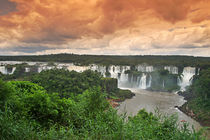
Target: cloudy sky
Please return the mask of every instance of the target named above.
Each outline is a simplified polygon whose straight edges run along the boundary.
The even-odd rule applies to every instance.
[[[92,54],[106,54],[129,55],[156,55],[161,54],[206,56],[210,56],[210,0],[0,0],[0,55],[23,55],[40,54],[63,53]]]

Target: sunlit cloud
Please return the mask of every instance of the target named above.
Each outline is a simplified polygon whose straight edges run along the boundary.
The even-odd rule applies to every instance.
[[[176,54],[201,55],[210,56],[210,1],[208,0],[120,0],[47,0],[2,0],[0,3],[0,55],[10,54],[14,55],[21,54],[40,54],[61,53],[98,54],[118,54],[122,55],[133,54]]]

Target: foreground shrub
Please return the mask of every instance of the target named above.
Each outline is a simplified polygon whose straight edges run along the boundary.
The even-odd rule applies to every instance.
[[[5,83],[5,85],[16,89],[16,93],[14,90],[9,98],[5,98],[8,105],[4,110],[0,110],[0,139],[4,139],[8,140],[13,139],[67,139],[105,139],[103,140],[110,139],[118,140],[125,139],[145,139],[182,140],[200,140],[204,139],[201,133],[191,132],[185,125],[179,129],[175,117],[169,117],[157,116],[151,113],[148,113],[144,110],[140,110],[136,116],[126,119],[126,115],[118,115],[116,110],[110,107],[105,97],[105,94],[101,92],[101,89],[97,87],[93,87],[78,95],[73,98],[63,98],[55,93],[48,94],[44,89],[36,84],[22,81],[22,82],[17,81],[13,82]]]

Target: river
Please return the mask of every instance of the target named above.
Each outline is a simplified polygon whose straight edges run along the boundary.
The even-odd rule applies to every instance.
[[[180,109],[175,108],[175,106],[180,106],[184,104],[186,102],[183,97],[178,95],[174,93],[162,92],[155,92],[146,90],[138,89],[130,89],[132,92],[136,94],[132,99],[128,99],[121,103],[118,109],[118,113],[121,114],[126,112],[127,114],[132,116],[137,114],[139,110],[144,108],[147,110],[146,111],[155,113],[155,111],[158,107],[159,112],[168,115],[177,114],[178,116],[178,122],[179,124],[183,123],[180,121],[184,120],[188,122],[190,127],[191,128],[192,128],[192,124],[196,130],[198,130],[203,127],[196,121],[179,110]],[[210,140],[210,131],[207,132],[209,132],[208,137]]]

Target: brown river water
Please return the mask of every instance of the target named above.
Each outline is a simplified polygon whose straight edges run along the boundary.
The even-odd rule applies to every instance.
[[[168,115],[177,114],[178,116],[178,122],[179,124],[183,123],[180,121],[184,120],[188,122],[190,126],[188,127],[192,128],[192,124],[196,130],[198,130],[203,127],[196,121],[179,110],[180,109],[175,108],[175,106],[180,106],[184,104],[186,102],[183,97],[178,95],[174,93],[162,92],[155,92],[139,89],[130,89],[132,92],[136,94],[132,99],[128,99],[121,103],[118,109],[118,113],[121,114],[126,112],[127,114],[132,116],[137,114],[139,110],[145,108],[147,112],[151,112],[155,113],[155,110],[158,109],[160,113]],[[210,131],[208,131],[208,137],[210,140]]]

